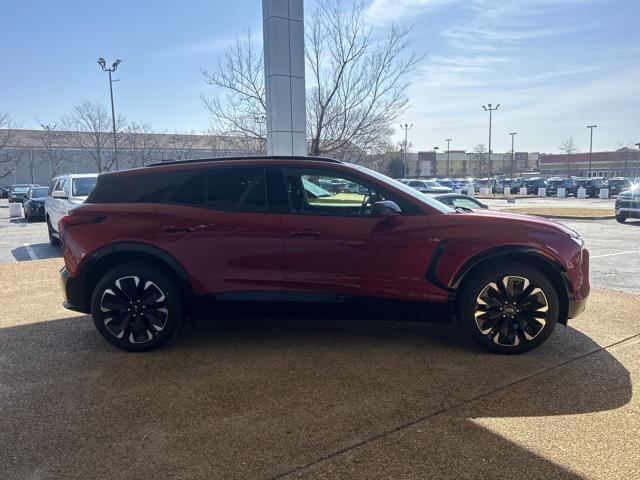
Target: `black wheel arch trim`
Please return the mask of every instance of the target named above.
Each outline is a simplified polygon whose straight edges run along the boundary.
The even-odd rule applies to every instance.
[[[528,246],[519,246],[517,245],[493,247],[484,251],[480,252],[469,259],[459,268],[454,276],[453,281],[448,285],[441,281],[436,274],[436,270],[439,261],[449,242],[449,239],[443,239],[436,246],[430,261],[425,275],[426,279],[439,288],[449,292],[449,299],[454,300],[457,291],[460,285],[469,272],[470,272],[481,263],[490,259],[494,259],[498,260],[505,257],[515,255],[521,255],[534,256],[556,271],[561,276],[564,287],[564,293],[569,301],[571,301],[571,283],[566,270],[562,264],[543,250]]]
[[[177,259],[165,251],[155,246],[149,244],[133,242],[121,242],[108,245],[92,253],[85,263],[81,268],[82,273],[81,276],[84,280],[89,280],[93,267],[97,264],[104,258],[115,253],[136,253],[151,256],[164,264],[171,269],[178,279],[182,290],[185,295],[191,295],[193,291],[191,283],[186,271]]]

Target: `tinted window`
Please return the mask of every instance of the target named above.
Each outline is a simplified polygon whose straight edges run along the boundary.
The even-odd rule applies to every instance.
[[[265,173],[264,168],[218,168],[207,171],[207,206],[213,209],[231,211],[256,212],[265,212],[267,208]]]
[[[51,182],[49,188],[48,195],[52,195],[52,194],[55,189],[56,184],[58,183],[58,179],[56,178],[54,178]]]
[[[157,172],[132,175],[112,174],[100,175],[96,186],[87,200],[88,203],[174,203],[195,206],[204,206],[203,190],[204,182],[204,175],[202,171],[184,170],[177,171]]]

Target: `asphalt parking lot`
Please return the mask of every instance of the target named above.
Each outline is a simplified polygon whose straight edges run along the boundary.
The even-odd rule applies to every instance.
[[[453,325],[405,322],[246,320],[199,322],[195,330],[185,327],[167,347],[145,354],[129,354],[110,347],[95,330],[89,317],[64,310],[58,285],[59,253],[48,245],[45,224],[9,220],[6,204],[0,205],[0,413],[0,479],[114,478],[361,479],[591,478],[596,479],[640,478],[640,288],[635,280],[640,264],[640,222],[617,223],[609,220],[564,222],[581,233],[591,249],[593,292],[586,312],[566,327],[559,326],[548,342],[538,349],[519,357],[489,355],[464,338]]]

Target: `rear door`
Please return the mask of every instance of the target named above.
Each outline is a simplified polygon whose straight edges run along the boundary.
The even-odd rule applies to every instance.
[[[266,171],[265,167],[218,167],[198,170],[183,181],[172,197],[171,204],[162,205],[156,215],[161,224],[155,239],[157,245],[174,256],[184,267],[192,281],[195,293],[204,294],[226,294],[229,300],[235,294],[238,298],[255,299],[267,297],[270,292],[281,292],[284,280],[283,261],[283,244],[280,214],[269,211],[266,181]]]
[[[397,198],[380,188],[357,176],[334,171],[311,167],[307,168],[283,168],[283,180],[287,204],[282,217],[284,240],[285,279],[290,300],[322,298],[324,294],[332,294],[408,300],[426,300],[427,286],[424,275],[432,250],[429,234],[428,217],[412,205]],[[403,215],[391,219],[372,216],[371,205],[378,200],[394,200],[403,210]],[[357,185],[356,193],[332,193],[321,187],[332,182],[351,182]]]

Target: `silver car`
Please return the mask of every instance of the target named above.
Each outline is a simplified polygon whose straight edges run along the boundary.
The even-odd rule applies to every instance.
[[[45,216],[47,224],[49,236],[49,240],[52,246],[58,246],[60,242],[57,228],[59,220],[68,213],[70,209],[84,202],[95,186],[98,174],[66,174],[54,178],[51,182],[45,204]]]

